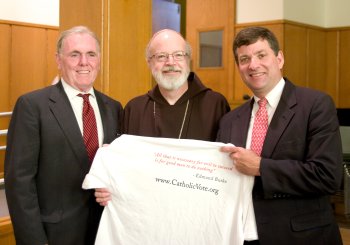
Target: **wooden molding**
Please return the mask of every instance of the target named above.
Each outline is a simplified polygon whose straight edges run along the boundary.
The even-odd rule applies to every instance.
[[[40,24],[31,23],[23,22],[14,21],[6,20],[1,20],[0,18],[0,24],[15,25],[20,26],[33,27],[42,28],[46,29],[59,30],[59,27],[57,26],[46,25]]]
[[[350,30],[350,26],[340,27],[322,27],[314,25],[302,23],[302,22],[293,21],[289,20],[282,19],[280,20],[263,21],[259,22],[251,22],[235,24],[235,28],[237,28],[241,29],[246,27],[257,26],[263,26],[278,25],[282,25],[289,24],[294,26],[303,27],[310,29],[312,29],[324,31],[337,31]]]

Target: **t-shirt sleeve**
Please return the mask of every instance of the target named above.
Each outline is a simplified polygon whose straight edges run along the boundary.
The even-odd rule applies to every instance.
[[[108,186],[107,180],[109,179],[108,176],[108,171],[107,167],[108,167],[105,163],[104,159],[106,159],[105,155],[109,153],[108,152],[105,148],[100,148],[97,152],[89,172],[85,177],[82,186],[83,189],[104,188]]]

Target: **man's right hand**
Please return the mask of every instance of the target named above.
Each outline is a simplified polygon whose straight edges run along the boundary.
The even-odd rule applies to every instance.
[[[110,201],[111,199],[111,195],[107,188],[96,188],[95,190],[95,194],[96,202],[97,202],[102,206],[107,206],[109,200]]]

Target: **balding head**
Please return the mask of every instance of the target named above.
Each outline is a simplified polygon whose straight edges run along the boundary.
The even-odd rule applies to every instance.
[[[146,49],[146,59],[148,60],[150,56],[151,56],[155,53],[164,52],[172,53],[174,51],[184,51],[188,54],[188,57],[191,57],[192,51],[191,47],[187,41],[183,38],[181,34],[173,30],[169,29],[163,29],[154,34],[150,41],[149,42]],[[168,51],[170,50],[174,50],[172,51]]]

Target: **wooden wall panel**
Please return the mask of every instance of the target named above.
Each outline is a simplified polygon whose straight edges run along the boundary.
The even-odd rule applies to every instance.
[[[52,84],[53,79],[58,75],[58,71],[57,66],[55,59],[56,49],[56,44],[59,32],[56,30],[52,30],[48,29],[46,33],[46,41],[47,49],[46,53],[47,67],[47,75],[46,84],[44,85],[48,85]]]
[[[18,97],[23,94],[38,88],[41,88],[45,86],[48,79],[46,73],[45,67],[47,62],[46,57],[46,31],[40,28],[21,26],[13,26],[12,31],[11,67],[10,102],[11,107],[13,107]]]
[[[9,59],[10,61],[11,38],[11,29],[9,25],[5,24],[0,24],[0,48],[1,52],[0,59],[0,112],[7,112],[11,110],[10,108],[9,97],[10,92],[9,88],[10,70],[10,66]],[[4,167],[3,165],[5,152],[4,150],[0,149],[0,178],[3,178]],[[0,117],[0,130],[7,129],[9,121],[7,117]],[[0,146],[6,145],[6,135],[0,135]],[[0,236],[0,244],[2,244],[1,241],[2,238]]]
[[[46,41],[45,30],[39,28],[22,26],[14,26],[12,29],[12,38],[11,61],[11,75],[10,92],[11,90],[10,99],[11,108],[13,107],[18,97],[23,94],[38,88],[44,87],[47,81],[45,69],[42,68],[46,66],[46,50],[41,47],[45,47]],[[30,70],[28,68],[31,61]]]
[[[326,71],[327,63],[327,45],[326,43],[327,39],[326,32],[323,30],[309,29],[307,33],[307,41],[306,45],[307,49],[307,67],[306,72],[307,78],[307,86],[328,93],[327,82],[327,69]]]
[[[349,96],[350,92],[350,30],[343,30],[345,31],[340,31],[340,38],[339,42],[340,46],[339,53],[339,107],[344,108],[350,108],[350,100]]]
[[[0,217],[0,244],[3,245],[14,245],[16,244],[15,239],[13,234],[13,230],[10,218],[8,217]]]
[[[286,24],[284,28],[285,28],[284,35],[284,54],[285,62],[283,71],[285,76],[289,79],[296,84],[303,86],[307,86],[307,31],[306,27],[293,25],[291,24]]]
[[[59,22],[60,31],[68,29],[74,26],[83,25],[88,26],[91,30],[97,34],[100,39],[102,38],[102,23],[101,19],[103,14],[103,8],[104,4],[109,4],[109,1],[103,0],[99,1],[93,0],[61,0],[60,3],[60,24]]]
[[[0,48],[1,52],[0,59],[0,112],[7,112],[12,110],[10,107],[9,96],[10,92],[9,88],[10,72],[10,64],[9,59],[10,61],[11,37],[11,27],[7,24],[0,24]],[[5,150],[0,149],[0,178],[3,178],[4,167],[3,162],[4,162]],[[8,129],[9,118],[8,116],[0,117],[0,130]],[[0,146],[6,146],[6,135],[0,135]],[[6,238],[2,238],[0,234],[0,245],[2,239],[8,239]]]
[[[10,64],[9,62],[10,58],[11,40],[11,29],[9,25],[5,24],[0,24],[0,48],[1,52],[0,59],[0,112],[3,112],[10,111],[9,98],[9,82],[8,82],[10,78]],[[0,129],[3,129],[3,125],[1,121],[0,122]]]
[[[104,76],[106,83],[108,80],[108,91],[109,95],[125,104],[134,97],[145,93],[152,88],[152,84],[151,73],[148,67],[145,57],[145,49],[152,35],[152,0],[146,0],[144,1],[111,1],[110,6],[110,18],[109,35],[104,37],[109,45],[109,54],[108,52],[109,61],[105,60],[105,72]]]
[[[339,32],[335,31],[327,31],[326,34],[326,43],[327,47],[326,54],[326,64],[325,69],[327,73],[326,76],[326,85],[325,89],[333,98],[335,103],[339,105],[339,96],[338,92],[339,86],[339,38]]]

